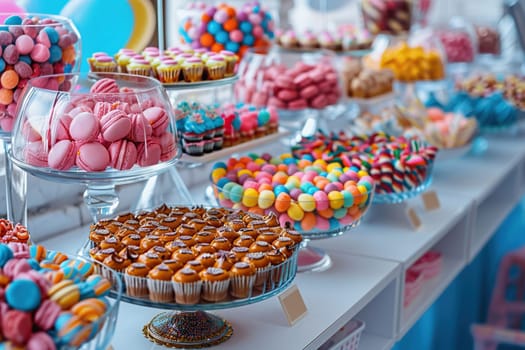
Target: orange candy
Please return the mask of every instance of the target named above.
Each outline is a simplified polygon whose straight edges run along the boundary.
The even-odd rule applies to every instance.
[[[273,186],[270,184],[263,183],[261,184],[260,184],[259,188],[259,192],[261,192],[265,190],[273,191]]]
[[[228,32],[230,32],[238,28],[238,23],[236,19],[234,18],[230,18],[223,23],[223,28]]]
[[[236,13],[235,8],[234,8],[230,6],[225,6],[224,9],[227,14],[229,18],[235,17]]]
[[[0,104],[7,105],[9,105],[13,100],[13,91],[9,89],[3,88],[1,88],[0,91]]]
[[[313,230],[316,224],[316,215],[310,212],[306,212],[305,211],[304,216],[300,224],[301,225],[301,229],[305,231],[308,231]]]
[[[17,73],[13,70],[8,70],[3,72],[0,78],[0,82],[3,88],[10,89],[14,89],[17,85],[19,81],[19,77]]]
[[[64,63],[69,64],[67,63],[72,63],[75,61],[76,57],[76,53],[75,49],[73,45],[71,45],[63,49],[62,55],[62,59]]]
[[[210,21],[211,21],[212,18],[206,13],[203,13],[201,17],[201,21],[206,23]],[[185,24],[185,28],[186,32],[192,25],[193,24],[189,21],[188,20]],[[187,25],[188,28],[186,28]]]
[[[238,53],[238,54],[241,58],[246,52],[249,48],[248,46],[244,45],[240,47]]]
[[[324,218],[328,219],[333,217],[333,209],[329,208],[326,209],[317,211],[320,216]]]
[[[256,214],[262,216],[264,215],[264,210],[261,208],[257,206],[255,206],[250,208],[249,207],[248,212]]]
[[[214,43],[215,41],[213,36],[209,33],[204,33],[200,38],[200,44],[205,47],[210,47],[215,44]]]
[[[278,212],[286,212],[290,206],[291,200],[290,196],[286,193],[282,191],[277,197],[274,204],[275,208]]]
[[[219,52],[223,50],[224,50],[224,45],[217,43],[213,43],[215,44],[211,45],[211,51],[215,52]]]

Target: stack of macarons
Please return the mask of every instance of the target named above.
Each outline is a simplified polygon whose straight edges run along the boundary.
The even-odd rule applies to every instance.
[[[24,142],[18,143],[21,149],[16,152],[20,159],[31,165],[65,171],[76,168],[84,171],[93,172],[103,171],[110,167],[117,170],[128,170],[135,166],[142,167],[154,165],[160,162],[171,160],[177,153],[178,148],[168,104],[163,103],[156,95],[126,88],[120,88],[117,81],[109,78],[103,78],[94,83],[88,93],[79,94],[71,93],[71,99],[64,104],[57,100],[51,107],[53,111],[45,121],[39,120],[30,114],[22,121],[21,134]],[[58,83],[51,78],[45,78],[47,82],[35,81],[35,86],[45,83],[46,88]]]
[[[25,16],[13,15],[6,18],[0,28],[0,44],[2,48],[0,52],[0,130],[9,132],[13,129],[16,110],[21,94],[29,79],[43,75],[67,73],[78,68],[79,44],[79,39],[76,32],[61,18],[46,15],[32,16]]]
[[[27,229],[24,225],[20,224],[14,224],[10,221],[2,218],[0,221],[0,243],[8,243],[13,242],[28,243],[30,239],[30,235]]]
[[[94,272],[94,266],[89,262],[69,257],[61,253],[46,250],[43,246],[34,245],[30,247],[22,243],[0,244],[0,290],[3,297],[0,302],[0,315],[2,327],[0,327],[0,347],[34,350],[46,349],[51,350],[69,346],[77,348],[94,338],[106,323],[106,316],[110,303],[106,298],[113,285],[110,281]]]

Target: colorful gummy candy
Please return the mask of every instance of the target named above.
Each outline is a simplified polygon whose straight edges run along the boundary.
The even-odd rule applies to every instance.
[[[223,3],[216,6],[212,6],[206,7],[202,13],[195,18],[189,17],[183,20],[179,29],[179,33],[183,41],[189,44],[194,48],[204,48],[216,52],[227,50],[238,54],[242,56],[246,50],[253,47],[257,48],[268,47],[272,38],[274,37],[274,23],[271,15],[261,7],[260,3],[256,1],[244,4],[242,8],[238,9]]]
[[[415,190],[429,179],[430,169],[437,152],[437,148],[415,138],[396,137],[381,133],[377,133],[367,136],[359,136],[349,137],[342,132],[338,134],[328,134],[319,133],[311,138],[305,138],[296,146],[292,150],[294,157],[305,160],[326,162],[340,164],[344,167],[354,167],[359,171],[368,172],[375,182],[375,190],[376,194],[400,193]]]
[[[215,186],[215,192],[221,206],[241,209],[260,214],[277,213],[281,227],[289,226],[301,232],[337,230],[342,226],[351,225],[359,221],[371,202],[371,195],[374,190],[374,182],[367,172],[353,166],[345,166],[340,163],[321,160],[296,159],[289,153],[274,158],[269,154],[244,156],[239,158],[231,158],[226,162],[214,163],[211,178]]]
[[[31,246],[21,243],[9,243],[8,245],[0,244],[0,290],[3,297],[0,303],[0,311],[3,321],[0,331],[0,347],[36,349],[56,349],[70,346],[76,348],[95,337],[104,324],[104,317],[109,305],[106,297],[113,284],[100,275],[94,273],[94,266],[89,262],[69,257],[59,252],[49,251],[43,246],[35,245]]]

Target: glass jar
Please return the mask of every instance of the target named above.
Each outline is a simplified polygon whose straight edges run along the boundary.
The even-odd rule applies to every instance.
[[[360,2],[363,20],[365,28],[372,34],[381,34],[379,33],[396,35],[409,32],[413,21],[413,0],[362,0]]]
[[[0,133],[10,133],[14,127],[16,111],[21,94],[29,79],[43,75],[78,72],[80,67],[81,47],[80,35],[72,21],[65,17],[42,14],[27,14],[23,16],[0,13],[0,18],[4,18],[0,27],[0,43],[3,49],[2,59],[0,61]]]
[[[494,26],[486,25],[479,24],[475,26],[475,30],[478,46],[478,50],[479,54],[499,55],[501,52],[501,44],[499,31]]]
[[[470,63],[474,61],[477,53],[477,39],[473,26],[462,17],[455,17],[445,25],[437,27],[436,32],[446,54],[448,63]]]

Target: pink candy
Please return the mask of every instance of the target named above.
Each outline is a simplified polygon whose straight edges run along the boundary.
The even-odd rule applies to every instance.
[[[438,35],[444,48],[446,52],[448,62],[452,63],[463,62],[472,62],[474,59],[474,48],[470,37],[466,32],[452,31],[440,31]]]

